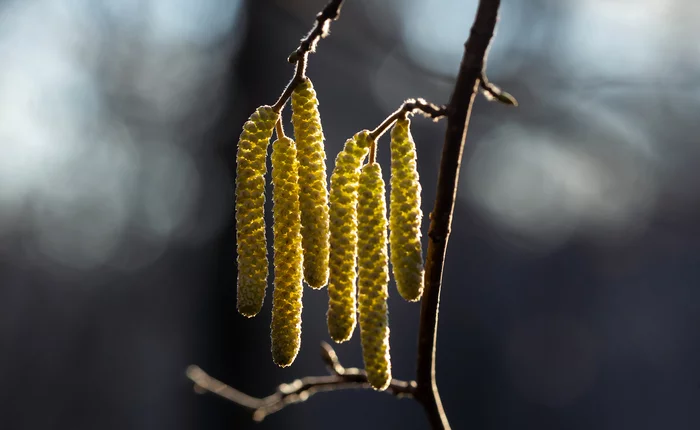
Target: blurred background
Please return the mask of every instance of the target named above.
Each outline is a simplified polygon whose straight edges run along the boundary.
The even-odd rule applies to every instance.
[[[305,289],[302,351],[292,368],[277,369],[269,353],[270,293],[263,311],[256,319],[243,319],[235,310],[236,275],[233,194],[236,142],[244,121],[258,105],[273,103],[294,71],[285,61],[326,0],[4,0],[0,2],[0,334],[0,429],[281,429],[427,428],[423,412],[415,402],[363,391],[323,394],[253,424],[247,411],[213,396],[196,396],[183,371],[191,362],[247,393],[262,397],[293,378],[325,373],[317,345],[328,338],[325,323],[327,292]],[[445,272],[438,355],[438,383],[454,429],[700,429],[700,121],[700,3],[690,0],[503,0],[501,19],[488,63],[490,79],[519,98],[519,109],[477,100],[470,128]],[[407,97],[424,97],[437,103],[447,102],[476,7],[477,0],[349,0],[307,69],[319,94],[330,169],[344,141],[359,129],[375,127]],[[395,378],[413,378],[419,306],[402,301],[390,285],[391,347]],[[423,187],[423,212],[431,211],[445,124],[416,118],[413,123]],[[358,334],[336,349],[346,367],[362,365]],[[379,146],[379,162],[389,163],[387,137]]]

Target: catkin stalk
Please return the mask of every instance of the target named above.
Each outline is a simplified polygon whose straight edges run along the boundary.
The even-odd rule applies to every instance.
[[[386,203],[385,187],[380,166],[376,163],[363,166],[359,181],[358,220],[358,253],[359,257],[358,292],[360,331],[364,362],[368,380],[374,389],[385,390],[391,381],[391,367],[389,349],[389,334],[387,305],[389,274],[388,265]]]
[[[324,137],[321,125],[316,94],[310,80],[305,78],[294,90],[291,98],[293,127],[298,150],[299,174],[302,183],[300,196],[302,231],[302,242],[304,253],[304,277],[308,285],[315,289],[321,288],[328,283],[329,271],[329,213],[326,168],[325,162],[326,158],[323,141]]]
[[[330,270],[328,287],[329,297],[329,307],[327,318],[330,337],[337,342],[343,342],[350,339],[356,324],[356,290],[355,286],[356,276],[357,240],[357,205],[359,180],[361,163],[368,154],[371,141],[367,129],[356,134],[346,142],[343,150],[338,154],[330,182]]]
[[[390,225],[390,242],[392,270],[398,291],[403,298],[409,301],[416,301],[421,298],[424,284],[424,273],[421,242],[421,224],[422,220],[421,201],[421,188],[416,163],[416,153],[415,144],[409,130],[411,120],[404,118],[397,121],[391,132],[391,168]]]
[[[263,304],[267,282],[268,266],[266,247],[264,212],[265,192],[266,157],[268,143],[279,116],[270,106],[260,106],[244,125],[239,141],[237,155],[236,198],[236,225],[238,273],[237,292],[237,307],[239,312],[246,317],[253,317],[259,312]]]
[[[271,335],[273,361],[279,366],[284,367],[291,365],[299,352],[301,337],[302,289],[302,265],[301,224],[300,214],[297,152],[293,141],[287,137],[282,137],[273,143],[272,160],[274,255],[274,282]]]

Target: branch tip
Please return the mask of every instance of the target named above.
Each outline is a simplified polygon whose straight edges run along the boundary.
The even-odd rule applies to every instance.
[[[518,105],[516,98],[507,92],[504,91],[499,87],[489,82],[484,72],[482,72],[480,80],[480,88],[483,94],[488,101],[496,101],[502,103],[506,105],[517,107]]]
[[[337,375],[343,374],[345,370],[339,361],[337,354],[330,344],[326,342],[321,342],[321,357],[330,372]]]
[[[291,96],[292,92],[305,76],[308,54],[315,51],[318,41],[329,34],[331,21],[337,20],[344,0],[331,0],[316,17],[315,23],[311,30],[305,37],[301,39],[299,46],[288,56],[287,61],[292,64],[296,64],[295,73],[276,102],[272,107],[278,114]]]
[[[409,98],[395,111],[391,114],[376,128],[370,132],[370,137],[375,141],[381,137],[386,131],[390,127],[399,119],[404,118],[408,115],[419,113],[427,118],[431,118],[435,121],[447,116],[447,107],[438,105],[428,102],[424,99],[420,98]]]

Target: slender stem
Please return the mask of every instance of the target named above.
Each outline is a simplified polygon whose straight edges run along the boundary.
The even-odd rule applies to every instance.
[[[368,164],[372,164],[375,163],[376,158],[376,154],[377,144],[376,140],[372,140],[370,147],[369,157]]]
[[[438,177],[437,193],[429,230],[429,242],[425,268],[425,288],[422,300],[418,341],[417,373],[416,378],[417,386],[416,397],[423,406],[433,429],[449,429],[450,426],[441,403],[435,376],[435,360],[440,294],[445,254],[452,221],[462,154],[473,102],[478,91],[479,83],[486,61],[488,48],[496,26],[500,0],[480,0],[476,17],[467,41],[455,86],[448,106],[447,117],[447,127]]]
[[[311,30],[300,42],[299,46],[292,52],[288,58],[288,62],[296,64],[295,73],[293,77],[289,82],[280,96],[272,107],[278,114],[284,106],[296,87],[302,82],[305,77],[307,61],[309,53],[314,52],[319,40],[327,36],[329,32],[331,21],[338,19],[342,5],[344,0],[331,0],[322,11],[317,14],[314,26]]]
[[[315,393],[352,389],[367,389],[371,388],[364,370],[353,368],[346,368],[341,365],[334,350],[326,343],[322,343],[322,356],[331,374],[326,376],[310,376],[299,379],[287,384],[280,385],[275,393],[263,398],[252,397],[210,376],[197,366],[189,366],[186,373],[188,378],[195,384],[195,390],[199,393],[210,392],[239,405],[253,412],[253,419],[258,422],[263,420],[266,416],[279,411],[287,406],[305,401]],[[414,381],[402,381],[393,378],[386,392],[399,398],[408,397],[413,397],[416,385]]]
[[[428,102],[421,98],[416,99],[408,99],[395,111],[391,114],[378,126],[370,132],[370,138],[376,141],[380,137],[399,119],[409,114],[420,113],[424,116],[432,119],[436,121],[447,115],[447,108],[444,106],[438,106]]]
[[[281,112],[282,109],[291,96],[294,90],[304,79],[308,55],[306,53],[299,56],[296,64],[295,73],[285,88],[283,92],[273,106],[273,110],[278,113]]]
[[[277,139],[282,139],[280,138],[286,137],[284,131],[283,123],[281,118],[276,122],[275,126],[277,137]]]

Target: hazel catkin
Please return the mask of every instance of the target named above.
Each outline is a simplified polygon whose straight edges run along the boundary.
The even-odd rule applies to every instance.
[[[270,106],[260,106],[244,125],[238,144],[236,174],[236,227],[238,272],[237,293],[237,307],[239,312],[246,317],[253,317],[259,312],[263,304],[267,282],[268,266],[266,247],[264,212],[265,192],[266,157],[268,144],[279,115]]]
[[[422,220],[421,201],[421,188],[416,163],[416,153],[415,144],[409,130],[410,120],[405,117],[397,121],[391,132],[391,169],[390,222],[390,250],[392,270],[398,291],[403,298],[409,301],[416,301],[420,299],[423,293],[424,273],[421,242],[421,224]]]
[[[357,211],[358,189],[361,163],[368,154],[371,141],[368,130],[364,130],[356,134],[346,142],[343,150],[338,154],[330,182],[330,250],[328,291],[329,295],[329,307],[327,318],[330,337],[337,342],[347,341],[353,333],[356,323],[356,291],[355,287],[357,248]]]
[[[287,136],[274,141],[271,159],[272,163],[274,255],[274,285],[271,330],[271,339],[273,362],[282,367],[289,366],[294,361],[300,348],[302,301],[302,255],[297,152],[294,142]]]
[[[298,151],[299,173],[301,180],[301,189],[300,198],[302,229],[302,244],[304,252],[304,277],[308,285],[315,289],[321,288],[328,283],[329,271],[329,213],[326,168],[325,162],[326,158],[323,142],[323,134],[318,107],[318,102],[312,83],[307,77],[296,87],[291,97],[293,127]]]
[[[387,243],[387,230],[385,186],[379,164],[373,163],[363,166],[359,180],[358,217],[358,264],[359,268],[358,279],[358,305],[361,341],[367,378],[373,388],[379,390],[385,390],[391,381],[391,367],[389,349],[389,335],[387,301],[389,277]]]

